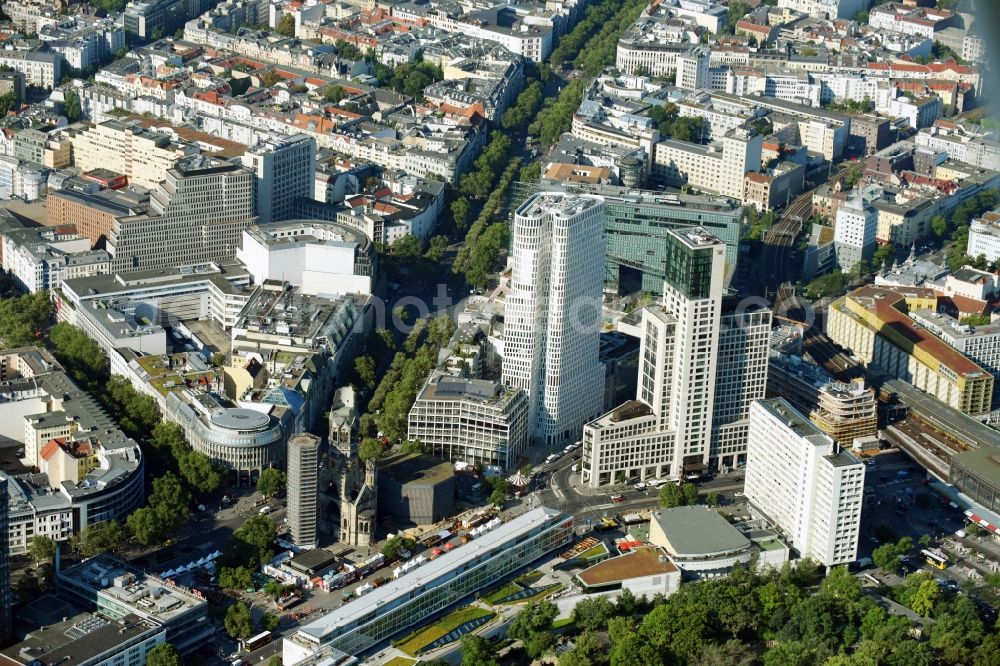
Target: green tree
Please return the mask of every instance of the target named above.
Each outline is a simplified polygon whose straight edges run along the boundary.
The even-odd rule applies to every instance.
[[[983,642],[985,629],[976,608],[967,596],[959,596],[943,607],[942,611],[936,615],[936,622],[931,627],[930,645],[940,654],[944,663],[955,664],[973,661],[976,648]]]
[[[533,182],[539,180],[541,176],[541,163],[537,162],[534,162],[522,168],[519,174],[519,181],[524,182]]]
[[[815,649],[801,642],[793,641],[780,643],[766,652],[763,659],[764,666],[812,666],[816,663],[815,656]]]
[[[660,508],[672,508],[684,505],[685,501],[684,493],[678,485],[669,481],[661,487],[658,494],[659,504]]]
[[[202,453],[195,451],[185,451],[178,461],[180,475],[190,489],[198,493],[212,493],[221,488],[224,482],[223,473],[213,465],[212,460]]]
[[[883,269],[887,270],[892,267],[895,260],[896,249],[893,244],[889,243],[884,245],[879,246],[875,252],[872,259],[872,265],[877,269]]]
[[[875,565],[881,569],[891,572],[896,570],[900,565],[900,557],[896,550],[895,544],[882,544],[872,551],[872,560]]]
[[[949,231],[949,225],[947,220],[943,216],[937,215],[932,218],[931,223],[931,228],[935,236],[936,236],[940,239],[946,237]]]
[[[127,541],[127,534],[122,524],[115,520],[110,520],[93,524],[83,529],[76,544],[81,556],[89,558],[108,552],[114,553]]]
[[[159,519],[157,512],[152,507],[146,506],[135,510],[126,518],[126,525],[130,534],[140,545],[149,546],[161,542],[165,537],[165,530]]]
[[[383,444],[378,440],[373,438],[368,438],[361,441],[359,448],[359,457],[363,462],[373,458],[376,459],[380,458],[384,452]]]
[[[684,504],[689,505],[694,505],[698,503],[698,494],[697,487],[691,483],[684,483],[679,487],[684,499]]]
[[[406,234],[396,239],[390,246],[390,254],[397,257],[411,259],[421,256],[423,248],[420,240],[415,236],[411,234]]]
[[[806,287],[805,292],[805,296],[811,300],[816,300],[826,297],[838,297],[842,295],[846,292],[847,278],[841,271],[837,270],[829,274],[815,278]]]
[[[402,454],[423,453],[424,449],[423,443],[418,440],[406,440],[399,446],[399,453]]]
[[[275,655],[266,662],[266,666],[282,666],[282,659],[280,655]]]
[[[433,262],[438,263],[443,259],[448,246],[448,238],[443,235],[437,235],[431,238],[428,249],[425,253],[425,257]]]
[[[491,493],[488,499],[489,503],[494,506],[498,507],[502,506],[506,499],[506,492],[499,489],[494,489]]]
[[[0,95],[0,116],[6,116],[12,108],[13,110],[18,103],[17,97],[13,90]]]
[[[276,25],[276,32],[281,35],[287,37],[295,37],[295,17],[290,13],[286,13],[281,16]]]
[[[268,614],[263,615],[262,622],[262,626],[264,630],[273,632],[277,629],[280,624],[280,618],[273,614]]]
[[[497,666],[496,655],[496,647],[489,640],[482,636],[477,634],[468,634],[461,639],[461,644],[462,666]]]
[[[459,197],[452,202],[450,208],[456,230],[461,231],[465,230],[469,222],[469,217],[471,213],[471,207],[467,198],[463,197]]]
[[[634,666],[638,664],[654,665],[664,663],[662,656],[646,637],[638,633],[628,633],[618,640],[614,641],[610,651],[610,666]]]
[[[249,608],[243,603],[238,601],[230,606],[225,614],[224,625],[227,632],[230,637],[237,640],[246,638],[250,636],[253,630],[253,623],[251,614]]]
[[[738,640],[732,639],[722,644],[706,643],[688,662],[689,666],[753,666],[758,663],[757,655],[751,647]]]
[[[79,97],[76,91],[70,88],[64,92],[63,113],[69,122],[75,122],[81,118],[82,112]]]
[[[222,567],[219,569],[218,580],[219,586],[225,589],[236,590],[245,590],[254,588],[251,570],[244,566],[236,567]]]
[[[244,564],[251,568],[255,568],[261,564],[268,562],[274,555],[273,547],[276,537],[276,526],[267,516],[258,514],[251,517],[238,529],[234,533],[231,547],[239,563]]]
[[[258,479],[257,490],[265,497],[273,497],[279,494],[285,489],[286,481],[286,476],[284,472],[275,468],[267,468],[262,470]]]
[[[922,616],[929,617],[940,597],[940,588],[936,581],[930,578],[921,581],[919,585],[910,597],[909,601],[909,605],[912,610]]]
[[[351,95],[341,86],[337,84],[332,84],[327,86],[323,90],[323,99],[329,102],[338,103]]]
[[[715,507],[719,506],[720,502],[720,496],[718,492],[714,491],[710,491],[706,496],[706,504],[711,507]]]
[[[728,8],[727,17],[731,32],[734,31],[736,23],[743,18],[750,12],[751,8],[747,3],[739,1],[734,2],[730,2]]]
[[[385,543],[380,551],[387,561],[394,561],[400,559],[406,559],[412,556],[416,547],[416,543],[413,539],[405,537],[395,536]]]
[[[7,298],[0,300],[0,343],[9,348],[25,346],[36,343],[47,328],[52,316],[52,305],[48,291],[44,290],[12,298]]]
[[[147,666],[182,666],[184,662],[178,650],[171,643],[161,643],[153,647],[146,655],[146,662]]]
[[[36,564],[43,562],[51,561],[54,557],[56,549],[56,545],[55,541],[48,537],[39,535],[33,537],[30,543],[30,552],[32,557]]]
[[[575,605],[573,613],[574,623],[579,630],[586,631],[599,631],[604,629],[608,620],[615,614],[615,605],[605,597],[601,596],[582,600]]]
[[[354,373],[356,380],[360,386],[369,390],[373,390],[377,384],[377,362],[369,355],[364,355],[356,358],[354,365]]]
[[[576,638],[574,648],[560,657],[558,666],[598,666],[606,662],[604,654],[604,648],[594,632],[585,631]]]
[[[181,483],[179,478],[170,471],[153,480],[153,491],[148,500],[149,507],[154,513],[161,527],[162,535],[172,535],[187,520],[190,515],[191,496]]]

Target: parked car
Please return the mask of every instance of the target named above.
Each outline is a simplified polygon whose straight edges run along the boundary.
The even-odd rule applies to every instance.
[[[624,495],[620,494],[614,494],[616,495],[612,495],[610,499],[614,502],[618,503],[625,502],[625,499]]]

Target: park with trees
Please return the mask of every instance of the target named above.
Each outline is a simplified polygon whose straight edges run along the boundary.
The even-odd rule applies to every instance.
[[[730,576],[683,584],[673,596],[649,599],[624,591],[614,600],[599,596],[578,601],[569,620],[558,620],[558,608],[548,600],[526,604],[509,624],[508,638],[514,641],[504,663],[528,663],[539,658],[557,659],[559,666],[616,666],[684,664],[690,666],[919,666],[944,665],[991,666],[998,663],[999,633],[985,624],[967,594],[945,592],[928,573],[911,574],[903,585],[878,591],[913,611],[921,620],[888,612],[876,597],[864,592],[861,581],[842,567],[835,567],[824,578],[820,568],[807,559],[794,568],[757,570],[751,566],[737,566]],[[462,643],[462,666],[490,666],[499,663],[496,644],[479,636],[467,636]]]

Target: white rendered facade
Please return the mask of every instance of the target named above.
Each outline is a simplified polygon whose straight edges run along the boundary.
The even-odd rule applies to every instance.
[[[850,271],[860,260],[870,260],[876,248],[876,237],[878,218],[878,211],[857,196],[849,199],[846,205],[840,207],[837,212],[834,233],[835,250],[838,267],[844,272]]]
[[[985,256],[988,262],[993,262],[1000,258],[1000,213],[992,212],[971,222],[968,236],[967,255],[971,257],[977,257],[981,254]]]
[[[529,429],[533,436],[550,445],[575,441],[585,421],[599,414],[602,404],[602,394],[594,388],[603,385],[603,371],[599,363],[599,320],[603,282],[604,243],[602,239],[603,201],[597,197],[541,193],[531,197],[516,211],[513,225],[511,290],[507,300],[504,335],[503,384],[527,391],[529,401]]]
[[[678,186],[686,184],[696,189],[713,192],[737,199],[742,199],[745,173],[760,171],[763,138],[751,128],[738,127],[726,132],[721,141],[705,146],[677,140],[664,140],[655,145],[652,169],[653,174],[668,184]]]
[[[823,16],[825,18],[834,19],[838,18],[851,19],[860,11],[867,9],[869,5],[868,0],[778,0],[778,7],[796,10],[807,14]]]
[[[256,225],[243,231],[240,246],[235,254],[252,276],[255,284],[261,284],[268,279],[288,282],[296,286],[302,294],[330,296],[355,293],[368,295],[372,292],[374,251],[371,241],[364,232],[335,223],[316,220],[290,220],[290,221]]]
[[[760,513],[781,530],[803,557],[811,557],[822,565],[829,566],[849,563],[856,560],[865,471],[863,463],[846,451],[839,450],[834,441],[798,412],[782,398],[757,401],[751,408],[745,484],[745,492],[753,513]]]
[[[706,47],[694,49],[676,59],[676,87],[685,90],[696,90],[707,87],[709,83],[709,70],[710,50]]]

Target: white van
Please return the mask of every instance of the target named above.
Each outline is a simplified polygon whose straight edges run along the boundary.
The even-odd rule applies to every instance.
[[[561,454],[555,453],[557,454],[552,454],[548,456],[545,460],[545,464],[550,464],[554,462],[560,458],[562,454]]]
[[[264,515],[269,514],[272,510],[270,506],[265,505],[259,509],[259,513],[260,515]]]

